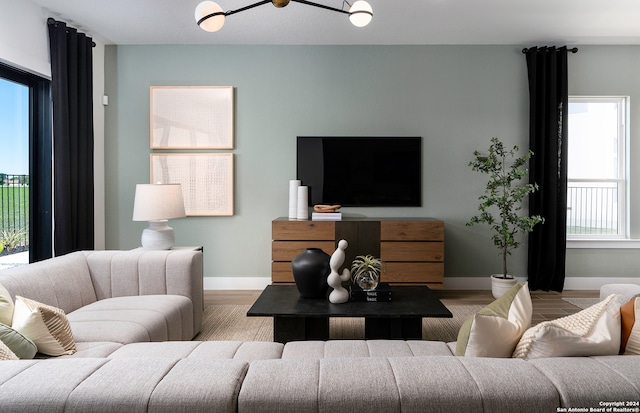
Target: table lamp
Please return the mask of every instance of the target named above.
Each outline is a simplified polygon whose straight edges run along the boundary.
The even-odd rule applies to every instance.
[[[144,249],[149,250],[166,250],[171,249],[175,242],[175,238],[173,228],[169,227],[167,223],[168,219],[186,217],[181,186],[180,184],[137,184],[136,187],[133,212],[133,221],[149,221],[149,226],[143,230],[141,238],[141,244]]]

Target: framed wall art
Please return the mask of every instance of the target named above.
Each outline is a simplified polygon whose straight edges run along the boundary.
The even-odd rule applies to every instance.
[[[233,149],[234,125],[234,95],[232,86],[151,86],[150,91],[150,148],[155,149]]]
[[[180,183],[182,186],[185,205],[186,216],[230,216],[234,214],[234,182],[233,153],[152,153],[150,161],[151,183]]]

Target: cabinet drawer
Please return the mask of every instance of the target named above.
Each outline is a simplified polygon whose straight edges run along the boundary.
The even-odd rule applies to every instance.
[[[442,283],[444,275],[444,263],[407,263],[389,262],[385,264],[386,272],[381,277],[381,281],[392,283],[402,282],[403,283]]]
[[[381,228],[380,239],[383,241],[423,241],[427,240],[432,241],[444,241],[444,222],[435,220],[431,221],[412,221],[381,221]]]
[[[326,253],[330,255],[335,251],[336,245],[334,241],[272,241],[272,261],[290,261],[297,255],[309,248],[320,248]]]
[[[290,262],[272,262],[272,282],[295,282],[292,271]]]
[[[272,221],[272,240],[289,240],[293,241],[302,240],[335,240],[335,221],[324,222],[312,221]]]
[[[381,259],[386,262],[389,261],[410,261],[408,262],[433,261],[440,262],[444,261],[444,242],[380,242]]]

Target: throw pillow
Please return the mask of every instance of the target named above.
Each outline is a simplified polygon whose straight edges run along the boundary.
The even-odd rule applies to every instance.
[[[511,356],[515,347],[523,333],[531,326],[532,304],[527,282],[515,285],[502,296],[465,321],[462,326],[458,335],[455,354],[459,356],[484,357],[497,357],[506,358]]]
[[[621,341],[619,354],[636,355],[640,355],[640,320],[636,320],[640,315],[640,296],[636,296],[622,306],[620,310],[621,318]]]
[[[619,353],[621,332],[620,325],[620,303],[617,295],[612,294],[602,301],[575,314],[554,320],[543,322],[531,328],[524,333],[513,354],[514,358],[532,359],[550,357],[592,356],[601,355],[614,355]]]
[[[76,348],[69,322],[63,310],[58,308],[40,303],[20,296],[16,296],[13,323],[13,328],[32,340],[36,344],[38,351],[44,354],[52,356],[66,355],[75,353]]]
[[[7,289],[0,283],[0,323],[7,325],[11,325],[12,321],[13,314],[14,308],[14,304],[11,296]]]
[[[0,361],[3,360],[18,360],[18,358],[4,343],[0,341]]]
[[[37,354],[37,347],[33,341],[14,329],[6,325],[0,323],[0,341],[4,343],[19,359],[31,359]]]

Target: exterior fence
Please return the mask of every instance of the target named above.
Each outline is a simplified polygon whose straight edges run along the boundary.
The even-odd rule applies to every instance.
[[[5,250],[9,250],[28,245],[29,211],[29,175],[15,175],[0,173],[0,242]]]
[[[567,193],[567,235],[615,235],[620,233],[619,204],[619,183],[614,181],[569,181]]]

